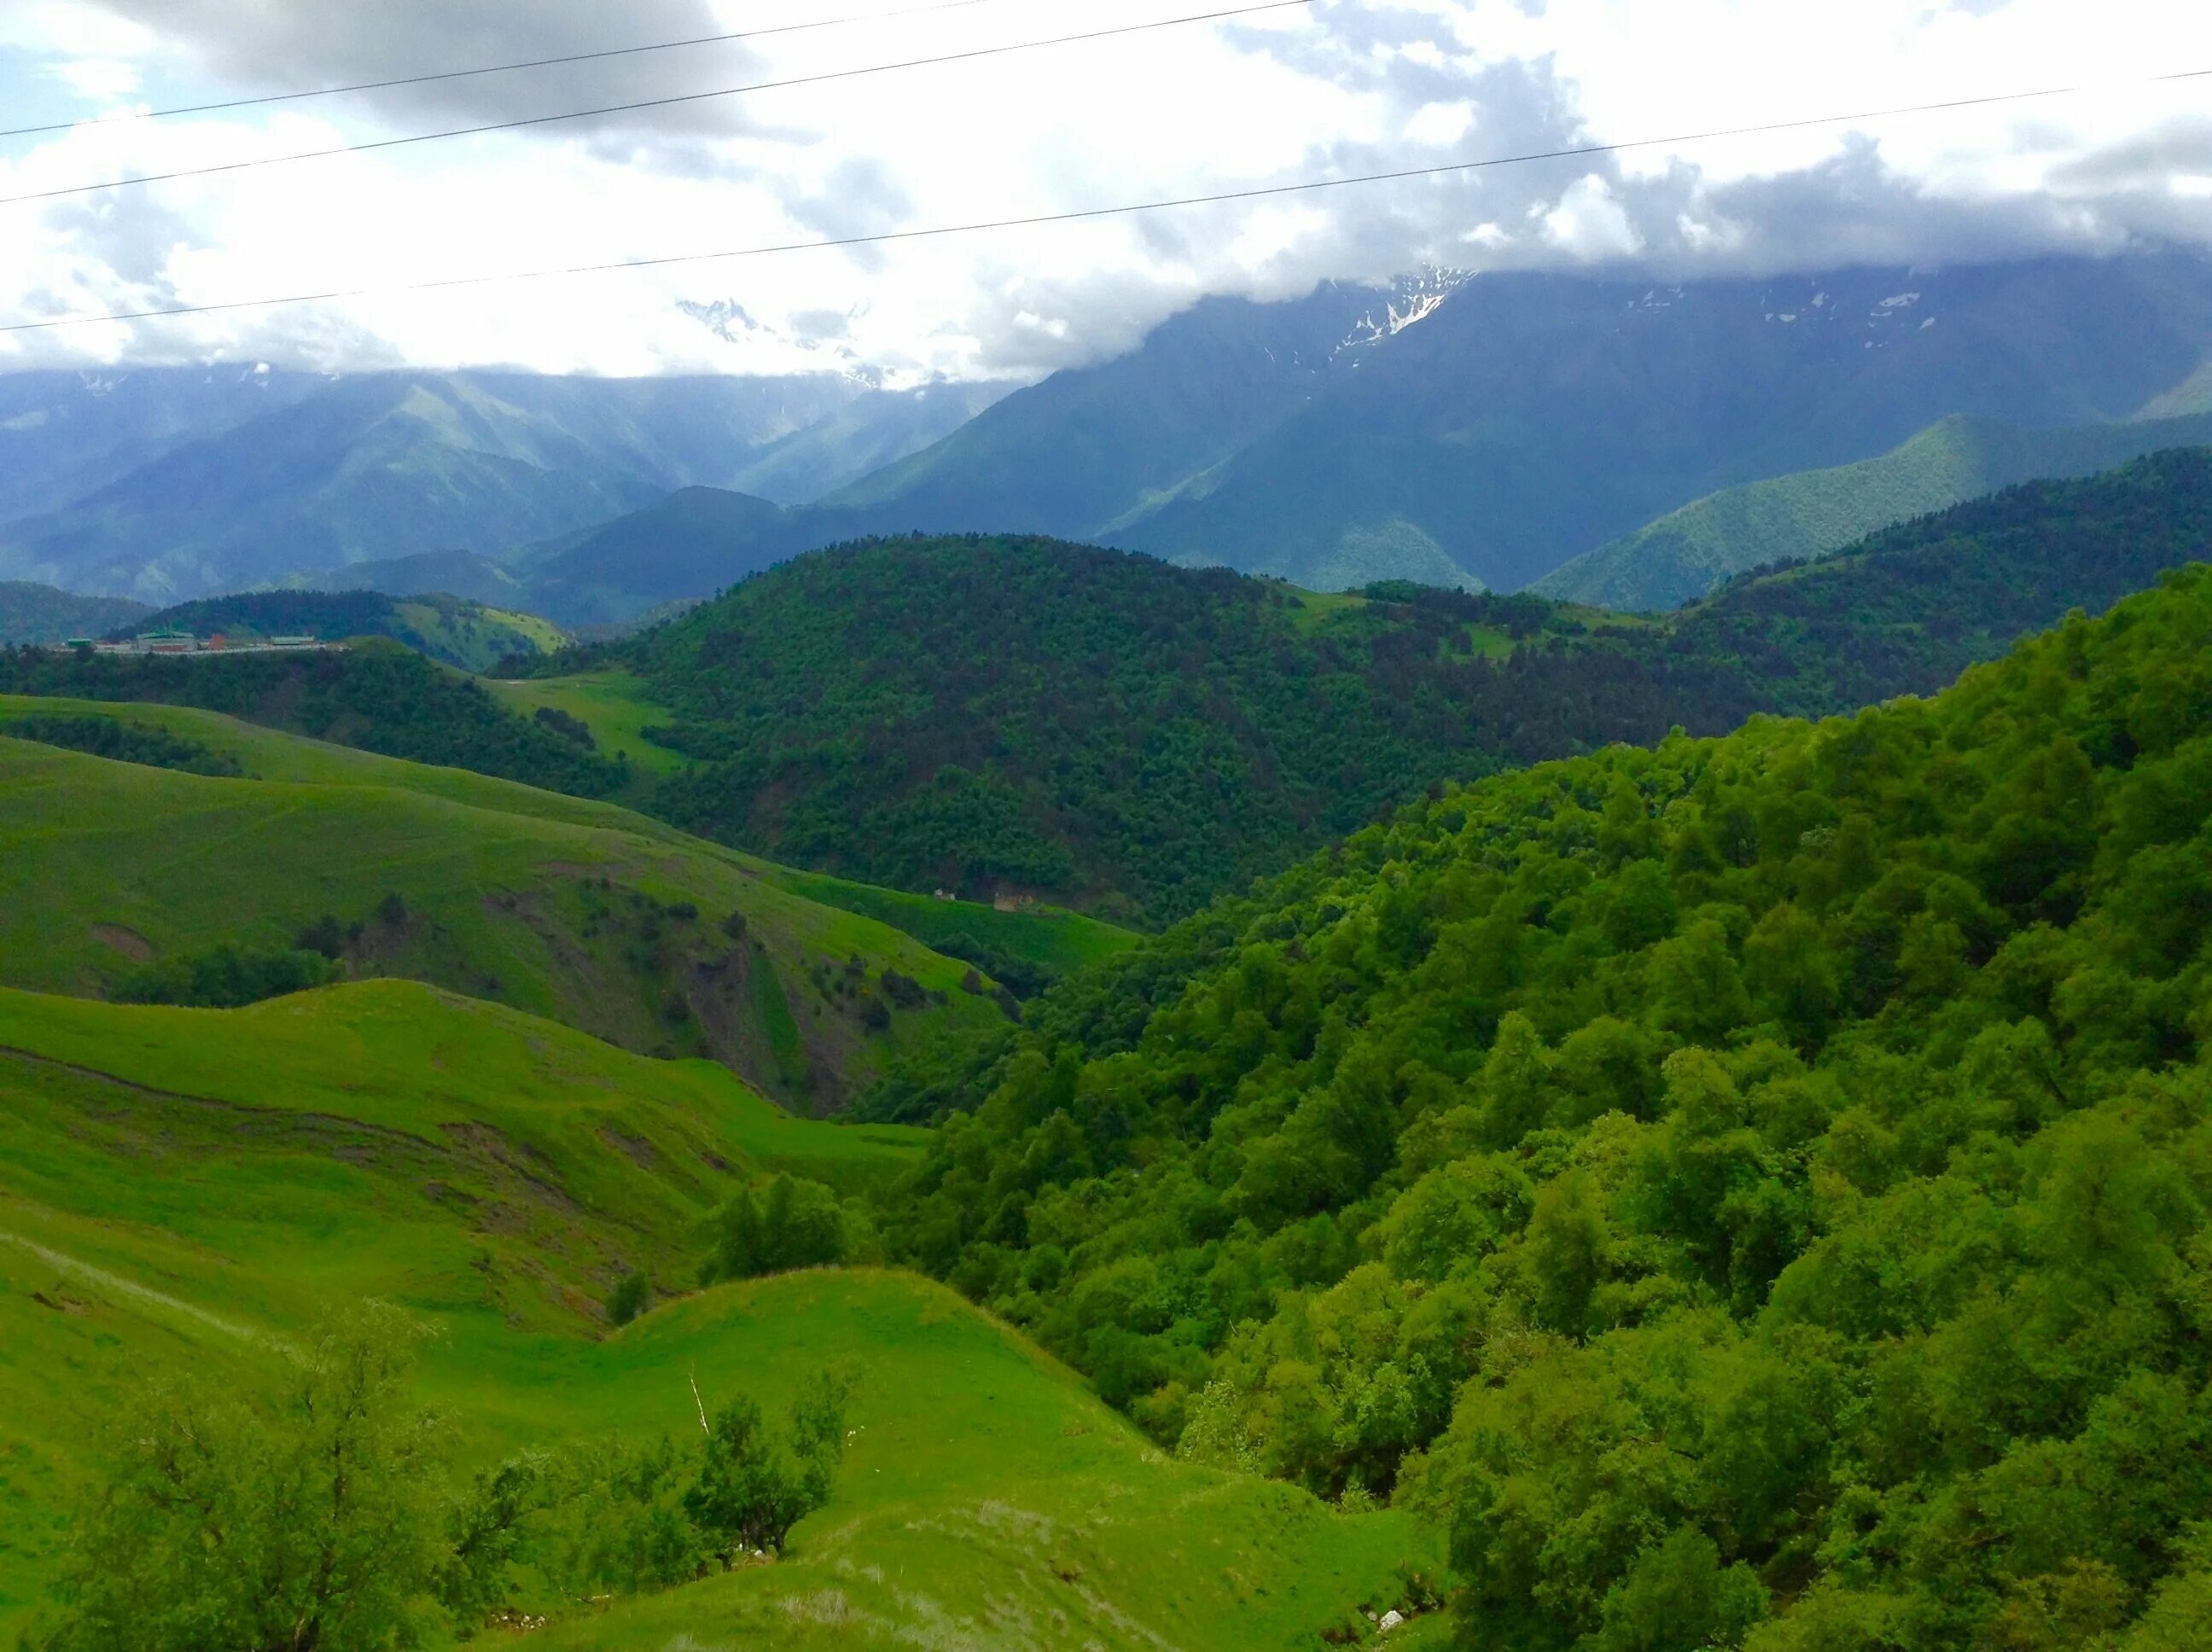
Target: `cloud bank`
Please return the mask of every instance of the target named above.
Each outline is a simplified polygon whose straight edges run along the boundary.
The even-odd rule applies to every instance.
[[[189,318],[0,336],[0,367],[246,357],[326,369],[500,362],[567,372],[844,370],[895,383],[936,375],[1030,377],[1127,348],[1166,315],[1210,293],[1289,297],[1322,280],[1380,281],[1412,268],[1642,268],[1668,277],[2116,250],[2149,240],[2212,241],[2212,81],[2147,85],[2145,76],[2212,63],[2212,21],[2154,0],[2106,0],[2092,36],[2071,0],[1870,0],[1845,14],[1747,0],[1406,0],[1395,5],[1320,0],[1301,10],[322,161],[0,208],[0,319],[18,319],[362,287],[889,232],[1624,142],[1627,150],[1071,224]],[[55,0],[0,25],[1,102],[72,118],[804,21],[839,13],[693,0],[506,4],[495,0]],[[994,1],[760,39],[177,119],[94,125],[0,146],[0,194],[923,57],[1177,15],[1176,0]],[[2074,94],[1721,140],[1681,134],[2083,82]]]

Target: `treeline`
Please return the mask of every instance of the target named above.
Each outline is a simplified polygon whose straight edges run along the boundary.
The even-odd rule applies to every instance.
[[[909,1074],[886,1093],[909,1104],[960,1099],[883,1229],[890,1248],[1032,1332],[1186,1457],[1256,1468],[1350,1501],[1392,1500],[1448,1526],[1467,1643],[1547,1651],[1936,1648],[2158,1652],[2201,1645],[2212,1580],[2212,569],[2197,566],[2094,622],[2077,616],[1931,701],[1907,700],[1818,726],[1760,719],[1732,737],[1611,750],[1440,793],[1037,999],[994,1048]]]

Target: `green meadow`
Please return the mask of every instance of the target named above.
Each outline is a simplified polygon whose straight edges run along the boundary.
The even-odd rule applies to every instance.
[[[482,684],[500,701],[527,717],[547,707],[571,715],[589,729],[602,756],[627,756],[635,767],[651,774],[673,772],[686,762],[683,755],[652,741],[645,731],[668,720],[666,712],[646,697],[644,683],[629,671],[616,669],[559,677],[514,680],[484,678]]]
[[[108,716],[160,731],[234,760],[246,778],[210,778],[0,737],[1,984],[105,998],[149,962],[227,944],[280,948],[326,915],[348,935],[343,968],[356,976],[404,975],[546,1016],[643,1053],[720,1059],[778,1098],[816,1111],[839,1105],[875,1073],[885,1054],[939,1024],[987,1026],[1002,1011],[964,985],[970,965],[939,956],[896,922],[937,916],[931,905],[843,887],[832,903],[786,883],[779,870],[612,805],[301,739],[189,708],[0,698],[0,728],[21,716]],[[1053,954],[1079,953],[1066,935],[1080,920],[990,914],[994,930]]]
[[[633,856],[677,858],[698,868],[698,881],[726,887],[734,908],[776,904],[786,919],[807,913],[802,939],[806,959],[875,954],[885,943],[876,925],[896,930],[929,948],[944,939],[968,936],[1007,957],[1060,971],[1082,966],[1133,944],[1130,932],[1099,920],[1051,908],[1004,913],[974,902],[949,902],[783,866],[696,837],[632,810],[477,774],[398,759],[289,734],[194,708],[0,695],[0,729],[25,716],[102,717],[155,729],[229,757],[252,779],[322,787],[366,787],[407,793],[502,816],[583,828],[664,847],[655,853],[633,843]],[[558,679],[551,683],[487,683],[495,690],[562,689],[584,679]],[[15,745],[0,736],[0,791],[11,770],[3,752]],[[558,1015],[556,1000],[543,999],[524,1006]],[[777,902],[763,887],[797,899]],[[13,984],[46,985],[9,976]]]
[[[708,1210],[743,1183],[782,1169],[859,1191],[911,1162],[921,1132],[831,1126],[788,1116],[711,1063],[648,1061],[533,1017],[406,982],[378,981],[223,1011],[120,1006],[0,991],[0,1406],[11,1423],[0,1460],[0,1636],[29,1620],[64,1496],[88,1471],[80,1444],[149,1371],[188,1369],[247,1382],[283,1357],[286,1337],[329,1303],[370,1295],[398,1303],[436,1328],[418,1376],[422,1399],[450,1418],[464,1467],[526,1449],[617,1436],[646,1441],[696,1427],[693,1382],[710,1405],[739,1390],[778,1407],[827,1363],[858,1372],[851,1449],[830,1503],[797,1527],[786,1557],[661,1594],[557,1613],[544,1643],[580,1649],[699,1644],[1182,1647],[1297,1646],[1403,1598],[1402,1565],[1436,1563],[1437,1540],[1400,1514],[1344,1514],[1291,1487],[1169,1461],[1053,1361],[940,1286],[878,1269],[818,1270],[685,1295]],[[615,1278],[641,1269],[672,1300],[611,1333],[599,1306]]]

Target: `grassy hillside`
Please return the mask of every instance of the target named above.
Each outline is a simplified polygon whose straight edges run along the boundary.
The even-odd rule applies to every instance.
[[[151,611],[143,604],[119,598],[83,597],[48,586],[17,581],[0,581],[0,644],[52,646],[76,637],[100,636]]]
[[[264,953],[307,944],[332,954],[345,972],[416,978],[546,1015],[636,1050],[723,1060],[772,1095],[814,1109],[833,1108],[877,1066],[884,1051],[943,1022],[991,1023],[1001,1011],[962,983],[968,966],[938,956],[893,928],[778,890],[739,857],[618,810],[475,776],[329,748],[173,708],[0,701],[0,841],[6,842],[10,892],[0,913],[0,980],[42,990],[102,994],[131,990],[149,966],[189,963],[222,943]],[[105,718],[160,732],[253,778],[212,778],[3,738],[19,718]]]
[[[512,612],[443,593],[391,597],[359,588],[326,593],[295,591],[261,592],[198,600],[116,623],[111,629],[118,635],[174,626],[203,636],[220,634],[243,641],[283,635],[306,635],[332,641],[366,636],[386,636],[452,666],[481,671],[507,656],[555,651],[566,641],[559,628],[533,615]]]
[[[604,797],[622,793],[634,780],[627,766],[590,750],[554,728],[514,714],[493,698],[479,683],[398,644],[378,639],[343,651],[304,654],[191,659],[64,655],[30,651],[0,651],[0,692],[93,700],[193,705],[295,733],[419,762],[465,768],[580,796]]]
[[[711,1402],[740,1388],[775,1406],[827,1361],[858,1370],[852,1446],[829,1508],[799,1526],[786,1558],[639,1600],[568,1609],[544,1637],[568,1647],[625,1646],[709,1636],[788,1646],[894,1647],[923,1636],[1014,1644],[1049,1624],[1100,1648],[1291,1646],[1403,1596],[1401,1567],[1436,1564],[1436,1538],[1403,1515],[1343,1515],[1291,1488],[1164,1460],[1058,1366],[940,1288],[897,1273],[829,1270],[750,1282],[678,1300],[610,1336],[599,1303],[615,1278],[633,1266],[680,1291],[701,1215],[744,1179],[783,1168],[862,1189],[908,1162],[915,1133],[828,1127],[782,1117],[714,1066],[648,1063],[514,1012],[386,981],[221,1012],[134,1009],[0,993],[0,1400],[11,1424],[0,1472],[0,1633],[22,1624],[56,1536],[54,1515],[101,1417],[131,1381],[187,1366],[250,1386],[282,1359],[284,1343],[329,1298],[377,1294],[436,1327],[417,1378],[421,1397],[447,1414],[465,1464],[613,1436],[642,1445],[693,1427],[693,1381]]]
[[[2076,616],[1944,691],[1814,725],[1765,717],[1717,741],[1674,736],[1443,792],[1043,998],[1003,1051],[977,1059],[889,1231],[896,1248],[1042,1339],[1186,1458],[1256,1464],[1322,1492],[1357,1487],[1449,1525],[1462,1643],[1543,1652],[1595,1648],[2085,1647],[2160,1652],[2199,1644],[2212,1571],[2212,1390],[2205,1387],[2212,1181],[2212,565],[2195,564],[2094,621]]]
[[[1754,568],[1823,556],[1888,527],[2031,479],[2085,477],[2161,449],[2203,444],[2212,438],[2212,416],[2198,416],[2050,429],[2027,429],[1990,420],[1951,418],[1932,426],[1888,453],[1850,465],[1783,477],[1716,493],[1564,565],[1529,587],[1539,595],[1627,610],[1653,611],[1676,607]]]

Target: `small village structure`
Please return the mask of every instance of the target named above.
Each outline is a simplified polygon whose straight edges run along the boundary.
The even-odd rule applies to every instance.
[[[62,643],[59,651],[123,656],[205,656],[254,653],[331,651],[343,649],[345,643],[325,641],[309,635],[232,639],[220,633],[203,637],[183,629],[164,627],[120,641],[75,637]]]

